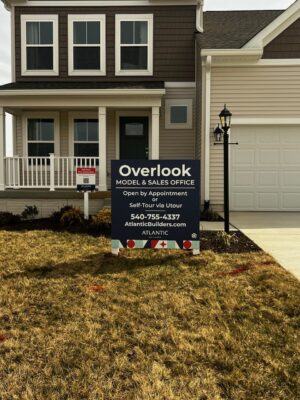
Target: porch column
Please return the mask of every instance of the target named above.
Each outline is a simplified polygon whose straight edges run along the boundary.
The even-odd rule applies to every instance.
[[[107,191],[107,148],[106,115],[106,107],[98,107],[98,113],[99,145],[99,159],[100,157],[99,166],[99,191]]]
[[[152,131],[151,138],[150,155],[150,159],[154,160],[158,160],[159,158],[159,148],[160,142],[159,144],[160,138],[159,136],[160,130],[159,124],[160,120],[160,108],[158,107],[152,107]]]
[[[3,107],[0,107],[0,191],[4,191],[5,187],[5,159],[4,161],[5,153],[5,113]]]

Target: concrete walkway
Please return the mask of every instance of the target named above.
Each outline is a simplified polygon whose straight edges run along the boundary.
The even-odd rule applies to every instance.
[[[290,272],[300,280],[300,212],[232,212],[230,216],[230,222],[239,229],[265,251],[274,257],[284,268]]]

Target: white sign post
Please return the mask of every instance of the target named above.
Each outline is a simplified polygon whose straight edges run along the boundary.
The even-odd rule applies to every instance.
[[[84,192],[84,217],[87,221],[89,218],[89,194],[90,192],[94,192],[96,189],[96,168],[84,168],[79,167],[76,171],[76,179],[77,191],[82,192]]]

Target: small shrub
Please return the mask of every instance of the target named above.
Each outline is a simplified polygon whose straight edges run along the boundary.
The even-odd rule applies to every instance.
[[[15,215],[9,212],[0,212],[0,227],[4,227],[5,226],[18,224],[21,221],[21,217],[19,215]]]
[[[35,206],[30,206],[26,205],[24,210],[21,214],[22,218],[25,219],[34,219],[39,213],[38,208],[34,205]]]
[[[64,212],[60,220],[60,222],[63,226],[68,227],[76,226],[80,226],[84,225],[84,215],[82,211],[78,208],[72,208]]]
[[[58,211],[56,211],[51,214],[50,219],[56,224],[60,224],[61,220],[62,217],[64,213],[73,209],[73,206],[69,205],[63,207]]]
[[[109,208],[102,208],[96,215],[92,217],[91,224],[92,229],[94,229],[98,231],[107,232],[111,230],[111,209]]]
[[[228,248],[232,246],[233,245],[238,243],[238,236],[237,238],[236,234],[227,234],[226,232],[222,231],[216,233],[219,241],[223,244],[222,245]]]
[[[201,217],[200,217],[202,221],[210,221],[214,222],[218,221],[222,221],[222,219],[219,214],[210,208],[207,209],[202,211],[201,213]]]

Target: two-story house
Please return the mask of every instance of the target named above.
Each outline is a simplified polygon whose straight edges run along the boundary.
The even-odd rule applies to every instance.
[[[234,210],[300,210],[300,204],[300,31],[300,0],[284,11],[203,12],[203,0],[46,0],[1,0],[11,13],[12,43],[12,83],[0,87],[0,209],[19,212],[28,204],[36,204],[43,216],[66,204],[81,205],[81,196],[76,193],[75,171],[77,166],[96,166],[98,192],[91,197],[91,212],[97,211],[110,196],[110,163],[112,159],[201,159],[202,171],[201,193],[202,201],[218,209],[223,205],[222,146],[214,146],[213,131],[223,104],[227,103],[233,115],[231,136],[239,145],[231,149],[231,203]],[[5,153],[5,113],[13,114],[13,157],[7,157]]]

